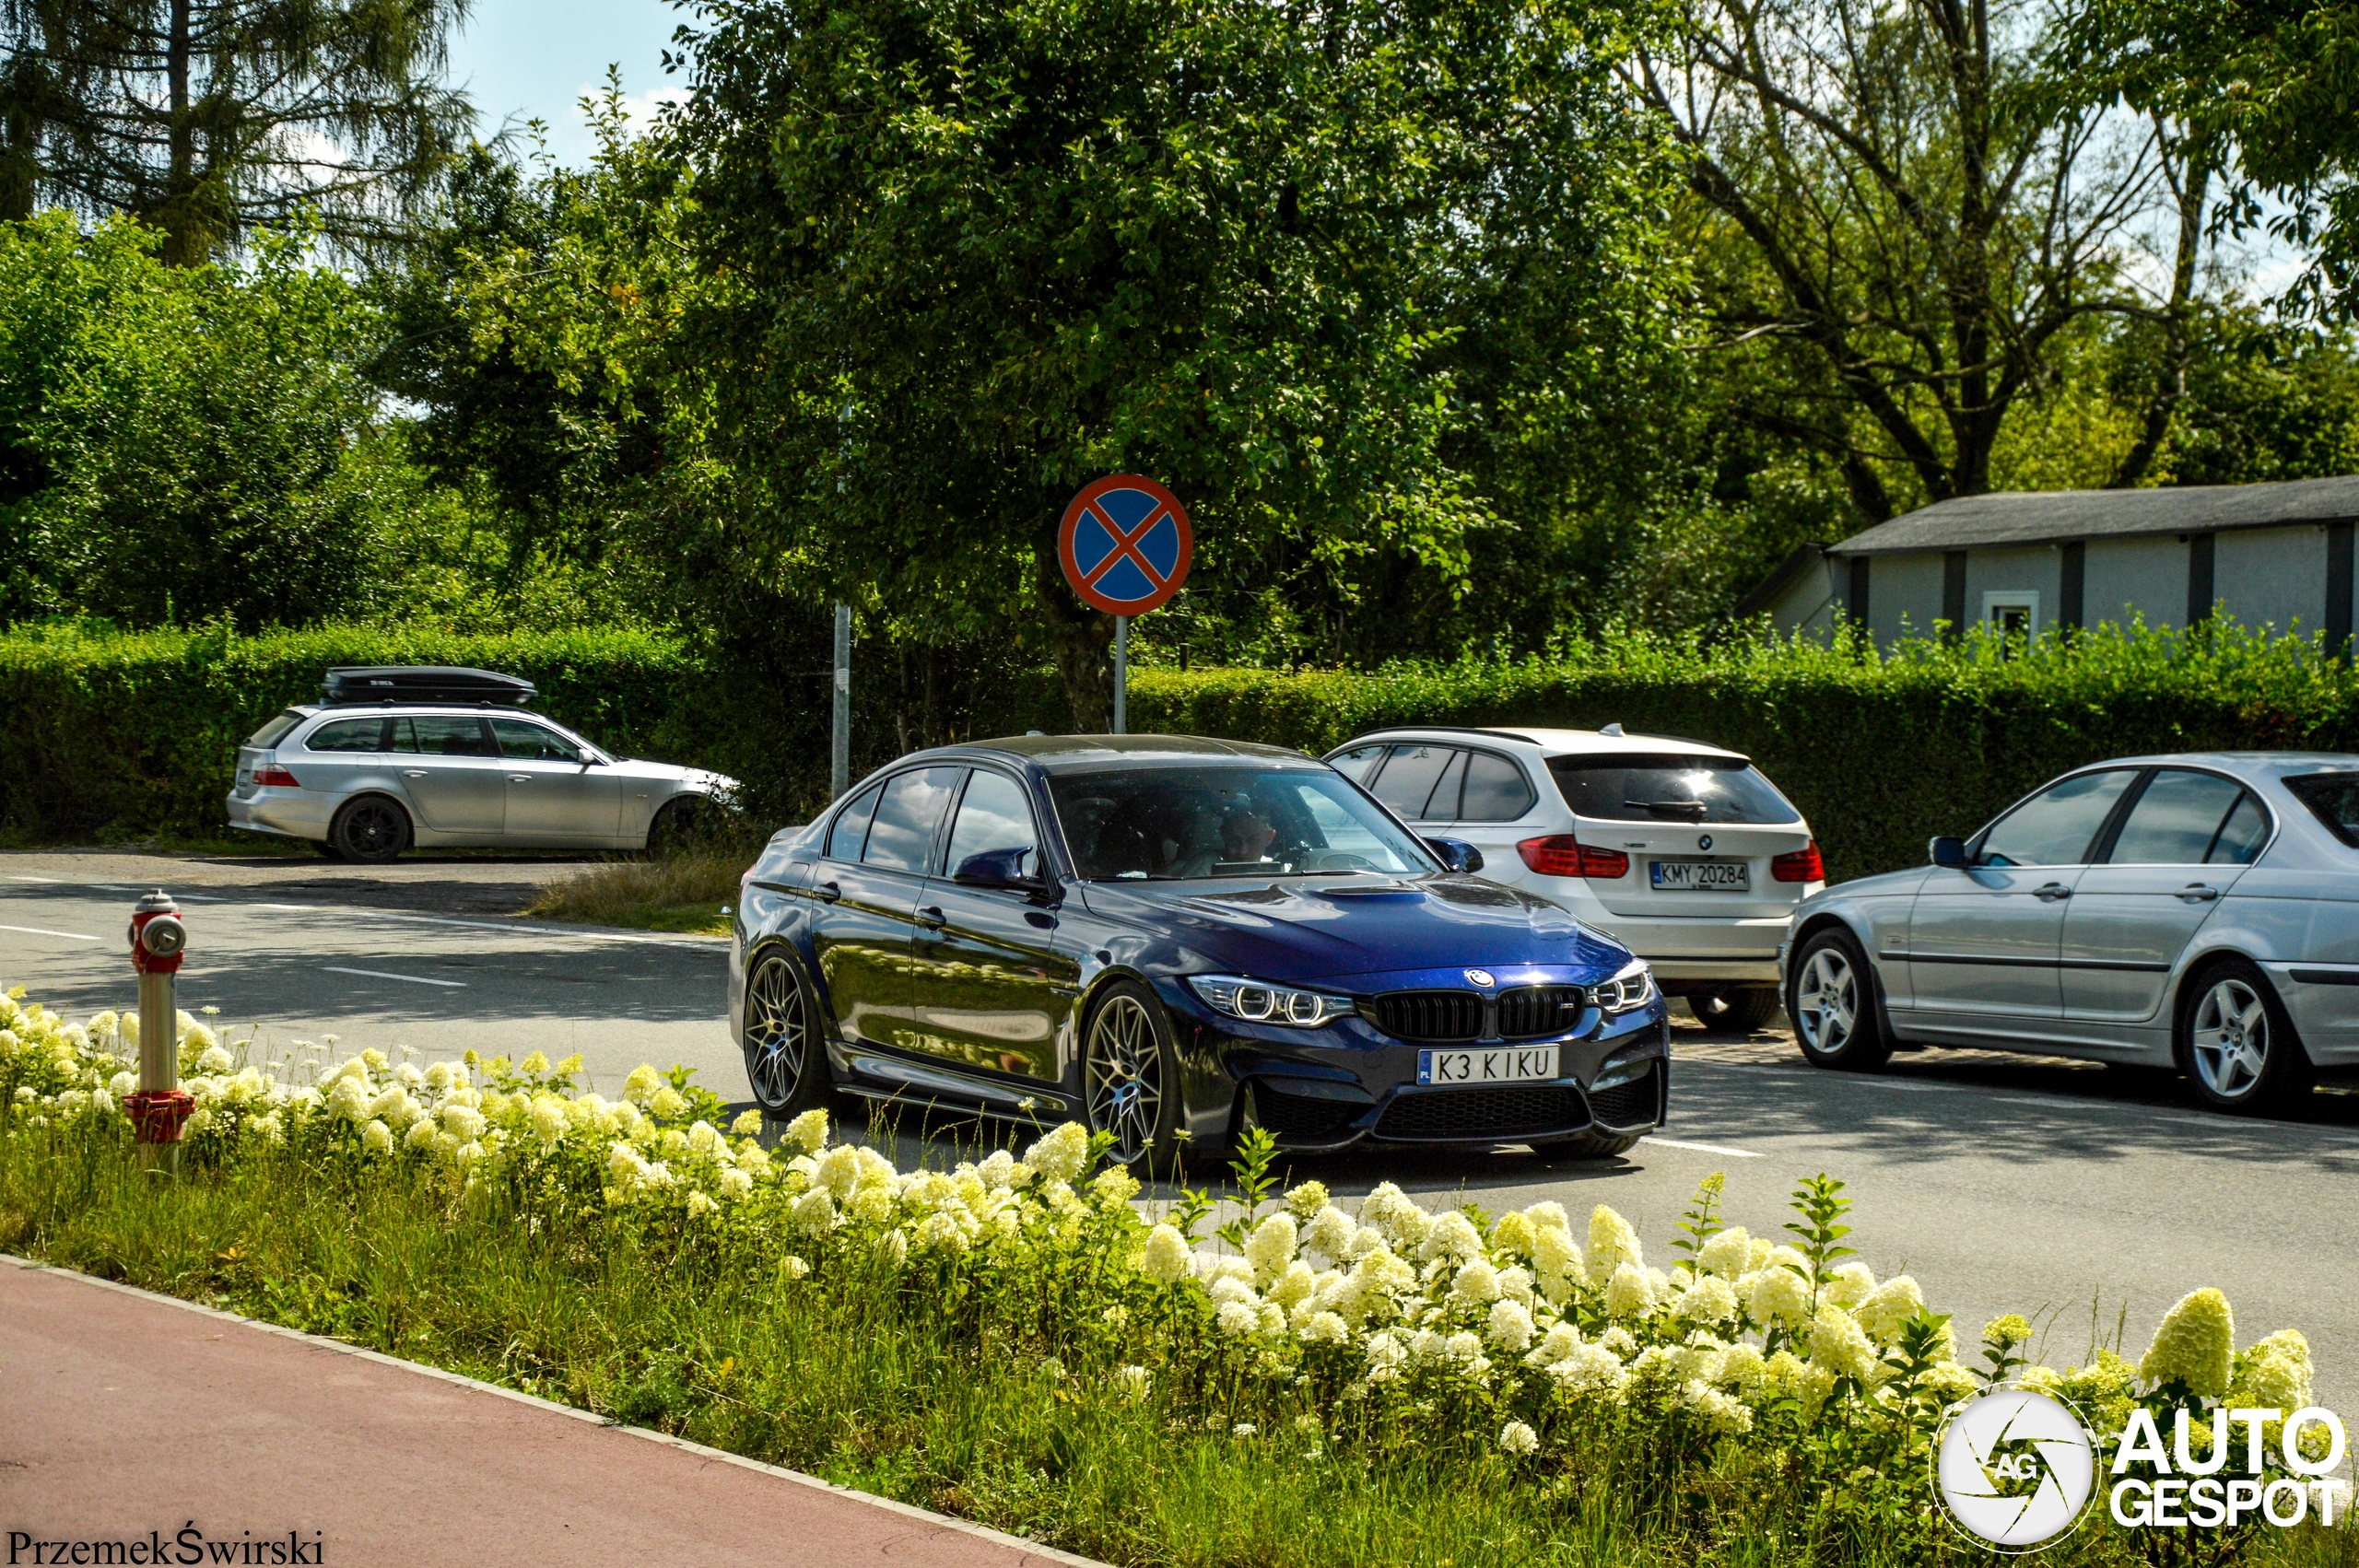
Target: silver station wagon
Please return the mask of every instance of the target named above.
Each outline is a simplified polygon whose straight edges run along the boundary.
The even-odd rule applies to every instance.
[[[614,756],[580,735],[520,707],[534,695],[530,683],[477,670],[405,669],[331,671],[325,705],[290,707],[265,724],[242,744],[227,808],[230,826],[309,840],[330,857],[360,861],[389,861],[412,847],[490,847],[634,850],[687,837],[698,815],[732,802],[736,781],[704,770]]]
[[[2359,755],[2260,753],[2149,756],[2098,763],[2050,781],[1969,838],[1933,838],[1929,866],[1837,883],[1798,906],[1781,960],[1787,1005],[1805,1058],[1825,1068],[1874,1070],[1899,1042],[1947,1043],[2177,1068],[2210,1106],[2241,1114],[2283,1109],[2308,1092],[2318,1071],[2359,1068]]]

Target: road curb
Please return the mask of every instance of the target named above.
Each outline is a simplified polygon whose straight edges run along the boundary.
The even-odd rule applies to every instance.
[[[826,1481],[822,1479],[651,1430],[615,1422],[581,1409],[423,1363],[408,1361],[362,1347],[13,1254],[0,1253],[0,1263],[123,1294],[507,1399],[710,1460],[759,1473],[903,1518],[919,1521],[1071,1568],[1110,1568],[1107,1564],[975,1523]]]

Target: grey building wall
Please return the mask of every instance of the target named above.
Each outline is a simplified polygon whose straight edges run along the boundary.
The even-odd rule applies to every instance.
[[[1832,632],[1837,614],[1843,610],[1848,580],[1848,564],[1833,557],[1822,557],[1777,593],[1767,609],[1773,627],[1782,636],[1803,630],[1822,635]]]
[[[2107,621],[2127,627],[2140,613],[2149,626],[2173,626],[2184,624],[2188,597],[2189,545],[2172,534],[2108,540],[2092,540],[2086,544],[2083,625],[2093,626]]]
[[[2278,631],[2317,632],[2324,624],[2327,598],[2327,530],[2311,524],[2287,527],[2231,530],[2214,534],[2214,594],[2225,613],[2246,626],[2271,626]]]
[[[2038,594],[2036,630],[2053,628],[2060,607],[2061,552],[2058,545],[2041,545],[2023,547],[1978,549],[1967,552],[1964,622],[1967,628],[1982,623],[1984,594],[1991,592],[2013,593],[2029,591]]]
[[[1870,629],[1880,648],[1909,636],[1931,637],[1942,610],[1944,564],[1941,553],[1887,554],[1872,557],[1869,615]]]

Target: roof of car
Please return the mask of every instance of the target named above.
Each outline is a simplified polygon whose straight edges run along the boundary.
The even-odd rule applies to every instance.
[[[2223,751],[2177,754],[2160,754],[2109,758],[2085,765],[2075,772],[2105,767],[2207,766],[2231,771],[2275,775],[2318,769],[2359,770],[2359,755],[2321,752]]]
[[[1529,743],[1555,755],[1618,753],[1659,755],[1669,753],[1705,755],[1743,755],[1731,748],[1685,737],[1632,731],[1616,737],[1592,730],[1528,727],[1487,729],[1404,725],[1367,731],[1344,743],[1345,747],[1390,739],[1441,739],[1485,738]]]
[[[1019,757],[1050,768],[1131,760],[1202,760],[1214,757],[1232,757],[1299,762],[1310,760],[1300,752],[1272,745],[1191,735],[1029,734],[970,742],[942,749],[945,752],[993,752]]]

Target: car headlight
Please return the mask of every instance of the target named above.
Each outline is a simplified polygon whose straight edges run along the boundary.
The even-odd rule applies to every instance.
[[[1352,999],[1266,983],[1245,977],[1226,976],[1192,976],[1188,982],[1197,994],[1219,1013],[1250,1022],[1304,1027],[1317,1026],[1356,1010]]]
[[[1627,1012],[1645,1005],[1655,999],[1657,991],[1649,965],[1642,960],[1634,960],[1611,979],[1597,986],[1594,993],[1600,1009],[1608,1016]]]

